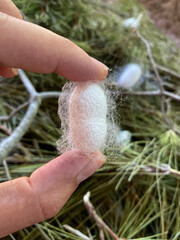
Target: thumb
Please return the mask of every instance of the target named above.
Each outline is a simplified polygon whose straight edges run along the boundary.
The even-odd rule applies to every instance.
[[[72,150],[60,156],[41,167],[31,174],[30,178],[24,177],[0,184],[0,225],[0,238],[11,233],[36,223],[52,217],[57,214],[77,187],[79,182],[80,182],[92,174],[104,163],[105,159],[102,153],[99,152],[91,154],[88,156],[77,150]]]
[[[42,167],[38,169],[31,175],[30,179],[31,185],[36,193],[38,194],[41,207],[41,209],[43,212],[44,218],[48,218],[52,217],[59,212],[59,211],[63,206],[76,188],[80,182],[84,180],[94,173],[104,162],[105,158],[102,153],[98,152],[92,154],[88,156],[81,152],[77,150],[73,150],[65,153]]]

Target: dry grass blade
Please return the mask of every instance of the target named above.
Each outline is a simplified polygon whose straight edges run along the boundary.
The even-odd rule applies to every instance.
[[[93,238],[90,238],[85,235],[78,230],[77,230],[66,224],[62,226],[64,227],[63,228],[72,233],[80,237],[85,240],[93,240]]]

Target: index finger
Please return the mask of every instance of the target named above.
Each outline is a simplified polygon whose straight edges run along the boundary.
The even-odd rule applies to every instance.
[[[55,72],[70,80],[77,81],[104,80],[108,73],[108,68],[103,64],[92,58],[80,48],[72,42],[67,39],[56,34],[48,30],[29,22],[19,20],[19,19],[9,16],[3,13],[0,13],[0,35],[1,33],[0,42],[0,63],[4,66],[23,69],[29,71],[41,73],[48,73]]]

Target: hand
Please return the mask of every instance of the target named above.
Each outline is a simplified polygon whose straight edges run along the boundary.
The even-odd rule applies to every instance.
[[[0,7],[0,75],[7,77],[12,77],[17,74],[17,68],[22,68],[23,70],[32,71],[40,73],[46,73],[55,72],[73,81],[104,80],[108,73],[108,69],[105,65],[90,57],[81,49],[70,41],[50,31],[23,20],[19,11],[10,0],[0,0]],[[105,159],[103,155],[99,152],[92,154],[88,157],[83,153],[75,149],[56,158],[35,171],[30,177],[24,177],[0,184],[0,237],[4,236],[23,228],[52,217],[57,214],[77,187],[79,183],[91,175],[104,163]]]
[[[87,55],[85,52],[69,40],[41,27],[29,22],[23,21],[20,12],[10,0],[1,0],[0,3],[0,75],[7,77],[11,77],[15,75],[11,68],[21,68],[24,70],[41,73],[48,73],[55,72],[70,80],[75,81],[100,80],[104,80],[108,73],[108,68],[103,64]],[[17,70],[13,69],[17,72]]]
[[[69,152],[65,153],[36,170],[30,177],[23,177],[0,184],[0,238],[23,228],[52,217],[56,215],[66,202],[80,182],[84,180],[92,174],[104,163],[105,159],[103,155],[100,152],[88,157],[84,154],[82,152],[73,150]]]

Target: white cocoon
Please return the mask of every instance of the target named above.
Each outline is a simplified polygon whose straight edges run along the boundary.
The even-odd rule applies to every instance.
[[[118,85],[119,86],[126,89],[131,89],[140,79],[142,75],[142,70],[140,66],[136,64],[132,63],[125,66],[125,67],[120,75],[117,83]]]
[[[105,143],[107,131],[107,124],[106,120],[107,110],[107,103],[106,96],[102,88],[96,83],[79,83],[75,88],[72,93],[70,97],[69,104],[69,141],[73,147],[88,153],[97,151],[103,147]]]

